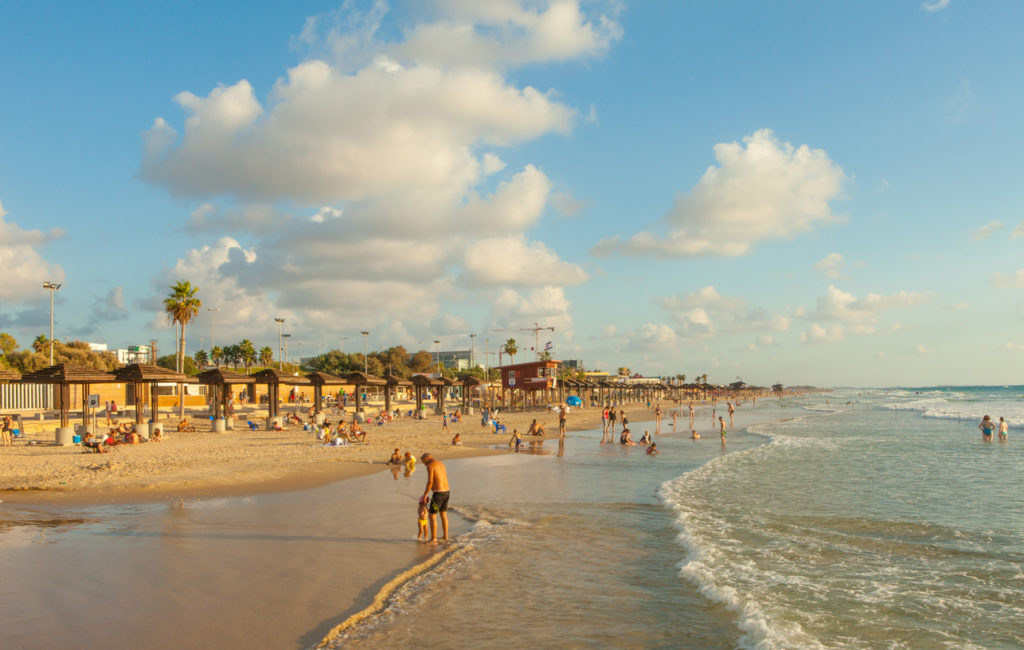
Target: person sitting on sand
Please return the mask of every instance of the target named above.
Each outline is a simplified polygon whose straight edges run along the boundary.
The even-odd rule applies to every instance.
[[[509,447],[515,446],[515,451],[519,451],[523,441],[522,435],[518,432],[515,428],[509,442]]]
[[[358,423],[353,423],[351,430],[351,435],[345,437],[348,437],[350,441],[354,442],[357,441],[361,443],[365,443],[367,434],[364,430],[362,430]]]
[[[405,466],[407,476],[412,473],[415,469],[416,465],[416,458],[408,451],[406,451],[403,457],[403,462]]]
[[[626,427],[622,432],[620,439],[620,444],[625,445],[631,446],[635,446],[638,444],[632,439],[630,430]]]
[[[457,424],[461,422],[461,414],[459,410],[455,410],[452,415],[452,423],[453,423]]]
[[[658,451],[656,447],[656,443],[653,443],[647,448],[646,453],[649,455],[660,455],[660,451]]]
[[[280,422],[275,419],[272,426],[272,430],[278,432],[283,431],[283,428]]]
[[[543,436],[544,432],[543,425],[538,424],[537,420],[534,418],[527,432],[527,435],[538,436]]]
[[[456,433],[454,437],[452,439],[451,444],[454,446],[462,446],[461,435],[460,433]]]
[[[150,442],[162,442],[162,433],[161,429],[155,429],[152,433],[150,437]]]
[[[177,424],[177,432],[195,432],[196,430],[194,426],[189,422],[188,418],[184,418]]]
[[[402,457],[400,453],[399,448],[395,448],[393,453],[390,458],[387,462],[388,465],[401,465],[403,461]]]
[[[92,433],[86,433],[82,442],[82,446],[92,450],[96,453],[102,453],[105,451],[102,446],[102,442],[96,441]]]

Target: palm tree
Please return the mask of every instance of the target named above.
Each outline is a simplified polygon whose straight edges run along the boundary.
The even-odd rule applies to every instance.
[[[271,347],[265,346],[260,350],[259,355],[259,363],[265,367],[265,368],[269,368],[273,361],[273,351]]]
[[[248,339],[244,339],[238,344],[239,351],[239,355],[246,369],[246,374],[249,374],[251,367],[258,357],[253,343]]]
[[[630,369],[631,368],[625,367],[620,367],[617,369],[617,373],[619,376],[623,376],[627,377],[631,374]]]
[[[33,349],[37,352],[41,353],[46,350],[49,344],[49,339],[43,334],[39,334],[34,340],[32,344]]]
[[[208,353],[204,350],[198,350],[194,355],[194,359],[196,363],[200,368],[204,368],[209,362],[209,357]]]
[[[211,350],[210,355],[210,359],[218,368],[223,358],[223,349],[219,346],[215,346]]]
[[[518,350],[518,346],[516,341],[514,338],[510,338],[504,345],[503,348],[504,352],[510,356],[513,362],[509,365],[514,365],[514,358]]]
[[[194,319],[202,305],[201,300],[197,297],[198,287],[193,287],[188,280],[182,280],[171,286],[171,294],[164,301],[164,306],[168,321],[180,326],[180,337],[178,342],[177,361],[177,372],[184,372],[185,340],[186,325]],[[184,418],[184,405],[183,384],[179,384],[179,417]]]

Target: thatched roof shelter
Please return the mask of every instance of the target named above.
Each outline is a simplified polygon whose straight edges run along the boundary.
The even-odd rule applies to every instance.
[[[0,368],[0,383],[5,382],[12,381],[16,381],[21,378],[21,374],[13,370]]]
[[[387,381],[383,378],[357,371],[346,374],[344,377],[349,383],[355,386],[354,394],[355,400],[355,410],[359,413],[360,407],[360,387],[371,386],[387,386]]]
[[[256,384],[266,384],[268,388],[268,417],[272,418],[279,415],[278,408],[280,397],[280,385],[314,385],[314,409],[319,412],[320,405],[320,396],[317,387],[309,377],[289,374],[274,368],[267,368],[252,375]]]
[[[227,400],[226,396],[228,392],[225,387],[236,384],[252,384],[256,382],[251,375],[244,375],[221,368],[214,368],[200,373],[197,377],[198,383],[209,386],[213,392],[214,418],[220,419],[225,410]]]
[[[88,425],[87,413],[88,385],[95,383],[117,383],[117,378],[111,373],[90,367],[74,366],[62,363],[22,375],[20,383],[52,384],[59,387],[59,403],[61,423],[61,427],[68,427],[71,396],[70,391],[70,384],[79,384],[83,386],[82,397],[83,424]]]
[[[410,378],[417,388],[416,393],[416,406],[418,413],[422,408],[423,388],[429,388],[434,389],[437,396],[438,409],[443,409],[443,390],[437,390],[446,386],[442,380],[421,374],[416,374]]]
[[[413,386],[413,382],[411,380],[392,374],[388,374],[383,378],[386,383],[384,395],[385,395],[385,412],[391,412],[391,403],[392,391],[398,386]]]

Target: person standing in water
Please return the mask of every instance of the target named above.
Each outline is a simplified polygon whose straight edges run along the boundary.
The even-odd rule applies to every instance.
[[[720,430],[720,434],[722,442],[725,442],[726,438],[726,427],[723,416],[719,416],[718,419]]]
[[[998,435],[999,441],[1003,442],[1008,439],[1008,423],[1003,417],[999,417],[999,422]]]
[[[992,442],[992,436],[995,426],[989,415],[984,415],[982,420],[978,426],[981,430],[983,435],[983,442]]]
[[[430,529],[430,544],[437,544],[437,525],[436,516],[440,514],[444,542],[448,540],[448,523],[447,512],[450,495],[450,489],[446,469],[442,462],[433,458],[429,453],[425,453],[420,457],[427,469],[427,480],[423,496],[425,500],[429,498],[428,512]]]
[[[734,426],[734,420],[735,406],[731,402],[727,402],[728,408],[728,412],[730,419],[730,427]]]
[[[661,425],[662,419],[662,412],[660,403],[656,405],[655,410],[656,428],[655,433],[660,434]]]
[[[694,425],[695,412],[694,407],[692,401],[689,405],[689,412],[690,428],[692,429]]]

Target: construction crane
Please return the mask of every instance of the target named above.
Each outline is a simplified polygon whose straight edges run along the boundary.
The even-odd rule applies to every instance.
[[[536,322],[534,322],[534,327],[528,328],[504,329],[496,329],[490,331],[499,332],[522,331],[533,332],[535,336],[535,345],[534,350],[538,360],[540,359],[539,336],[539,331],[549,331],[553,332],[555,331],[554,327],[548,326],[541,326]],[[499,357],[501,353],[499,347]]]

